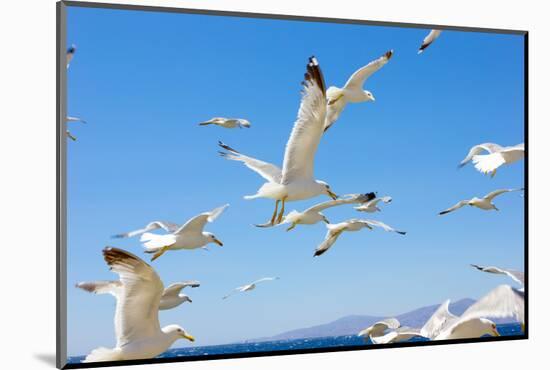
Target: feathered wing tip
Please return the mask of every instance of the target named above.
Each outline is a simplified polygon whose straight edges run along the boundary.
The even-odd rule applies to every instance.
[[[311,56],[307,65],[307,70],[304,77],[305,81],[316,84],[322,92],[324,97],[326,95],[326,90],[324,77],[321,69],[317,60],[314,56]]]
[[[88,356],[87,354],[86,358],[81,362],[88,363],[95,362],[110,361],[114,361],[123,360],[119,349],[111,349],[103,347],[94,349]]]
[[[384,57],[388,60],[390,60],[392,57],[394,53],[393,49],[388,51],[384,54]]]
[[[239,154],[241,153],[231,147],[227,145],[221,141],[218,141],[218,145],[222,148],[230,152]]]

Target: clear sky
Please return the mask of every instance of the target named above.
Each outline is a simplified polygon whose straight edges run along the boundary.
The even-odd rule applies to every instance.
[[[523,36],[447,31],[421,56],[415,52],[428,30],[416,29],[81,8],[68,9],[68,44],[77,44],[77,51],[68,71],[68,113],[88,120],[88,125],[72,124],[71,131],[79,140],[68,143],[68,355],[83,355],[98,346],[114,346],[113,318],[115,303],[111,296],[94,296],[73,287],[78,281],[116,279],[104,262],[100,251],[107,245],[121,247],[145,258],[139,239],[113,240],[110,235],[139,228],[156,219],[182,223],[193,216],[229,202],[230,206],[220,218],[206,227],[225,243],[222,249],[212,244],[209,252],[201,250],[169,252],[152,264],[166,284],[187,279],[198,279],[203,286],[188,291],[194,302],[160,314],[161,324],[180,324],[197,338],[195,345],[217,344],[272,335],[288,330],[320,324],[351,314],[393,315],[448,299],[477,298],[506,279],[473,271],[470,262],[522,269],[524,262],[524,200],[519,193],[505,194],[495,200],[500,213],[467,208],[440,218],[437,213],[459,201],[498,189],[523,186],[524,161],[500,169],[494,179],[482,175],[470,165],[458,171],[456,166],[473,145],[487,141],[512,146],[524,141]],[[327,210],[326,215],[333,223],[359,217],[378,219],[409,233],[405,236],[375,230],[344,234],[329,252],[313,259],[313,249],[324,239],[326,225],[300,226],[288,234],[283,228],[259,229],[250,225],[268,220],[275,204],[267,199],[245,201],[242,196],[255,193],[264,180],[239,163],[227,161],[217,155],[219,139],[245,153],[279,165],[300,103],[300,86],[308,56],[317,56],[328,85],[342,86],[352,72],[391,49],[396,52],[390,62],[369,79],[365,87],[375,95],[376,102],[349,105],[321,141],[315,163],[315,177],[327,181],[337,194],[375,191],[394,198],[379,214],[360,214],[348,206]],[[213,126],[199,127],[197,123],[215,116],[242,117],[251,121],[253,128],[229,130]],[[263,284],[256,291],[221,300],[232,288],[265,276],[280,276],[280,280]],[[326,197],[286,204],[288,210],[302,210]],[[180,340],[174,346],[190,345]]]

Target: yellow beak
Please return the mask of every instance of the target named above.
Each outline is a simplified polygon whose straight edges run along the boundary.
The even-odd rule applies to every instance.
[[[223,246],[223,243],[217,239],[214,239],[214,242],[220,246]]]
[[[499,332],[495,329],[493,330],[494,336],[499,337],[500,336]]]
[[[181,335],[183,336],[182,337],[192,342],[196,341],[195,340],[195,339],[192,335],[185,333]]]
[[[338,199],[338,196],[329,189],[327,189],[327,192],[330,197],[334,200]]]

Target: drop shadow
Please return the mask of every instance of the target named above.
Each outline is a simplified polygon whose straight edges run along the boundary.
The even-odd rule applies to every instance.
[[[36,359],[41,361],[41,362],[51,366],[54,367],[56,367],[56,356],[55,354],[47,353],[43,353],[39,354],[35,354],[33,355]]]

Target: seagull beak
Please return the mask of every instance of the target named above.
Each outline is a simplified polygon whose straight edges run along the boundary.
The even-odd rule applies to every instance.
[[[182,336],[184,338],[192,342],[196,341],[195,340],[195,338],[191,335],[187,333],[183,333]]]
[[[498,331],[496,330],[498,329],[493,329],[493,334],[495,337],[499,337],[500,335]]]
[[[222,245],[223,247],[223,243],[217,239],[213,238],[215,239],[213,241],[221,247]]]
[[[327,194],[334,200],[338,199],[338,196],[329,189],[327,189]]]

